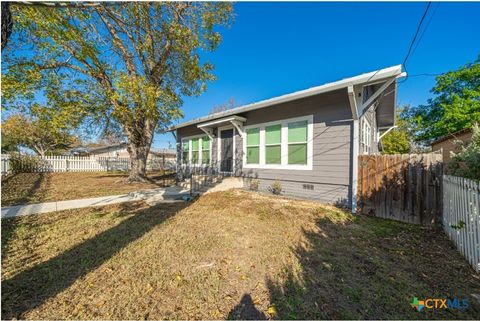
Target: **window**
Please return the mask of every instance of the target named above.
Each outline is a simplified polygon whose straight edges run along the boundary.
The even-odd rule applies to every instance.
[[[182,163],[184,164],[188,164],[189,160],[189,141],[188,139],[184,139],[183,141],[182,139]]]
[[[210,150],[211,142],[208,136],[204,136],[203,138],[202,136],[202,164],[210,164]]]
[[[269,126],[265,128],[265,164],[281,164],[281,124]]]
[[[288,164],[303,165],[307,165],[307,145],[308,140],[307,121],[296,121],[288,124]]]
[[[247,135],[246,150],[247,148],[246,163],[249,164],[259,164],[260,154],[260,132],[259,128],[253,128],[246,131]]]
[[[210,164],[211,158],[211,139],[207,136],[200,137],[195,135],[194,137],[182,138],[182,164],[190,164],[194,165],[203,164]]]
[[[370,154],[371,150],[371,135],[372,135],[371,131],[371,127],[367,120],[364,117],[361,122],[361,126],[360,147],[360,151],[364,154]]]
[[[192,156],[191,163],[194,164],[198,164],[199,160],[199,149],[200,145],[199,142],[199,138],[193,138],[192,140],[191,138],[192,150]]]
[[[304,170],[311,170],[313,165],[313,115],[299,117],[249,126],[245,126],[244,153],[243,164],[244,168],[254,168]]]

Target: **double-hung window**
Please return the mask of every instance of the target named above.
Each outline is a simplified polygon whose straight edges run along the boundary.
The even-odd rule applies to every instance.
[[[194,137],[186,138],[182,139],[182,164],[189,164],[194,165],[205,164],[210,164],[211,158],[211,140],[208,136],[198,137]]]
[[[360,144],[361,152],[364,154],[369,154],[371,151],[371,135],[372,137],[371,127],[367,120],[364,117],[361,122],[361,129]]]
[[[251,128],[246,131],[247,136],[246,147],[246,163],[249,164],[259,164],[260,156],[260,129],[258,128]]]
[[[246,138],[244,141],[244,168],[250,168],[292,169],[295,170],[311,170],[313,161],[313,115],[305,116],[249,126],[245,127]]]
[[[202,164],[210,164],[210,149],[211,144],[210,140],[208,136],[204,136],[203,138],[202,136]]]
[[[198,164],[199,162],[199,149],[200,145],[199,142],[199,138],[194,138],[191,140],[192,150],[192,156],[191,163],[194,164]]]
[[[182,163],[184,164],[188,164],[189,162],[189,141],[188,139],[184,139],[183,141],[182,139]]]
[[[288,123],[288,165],[307,165],[308,134],[308,121],[297,121],[295,122]]]
[[[281,128],[282,128],[281,124],[274,125],[265,127],[265,164],[281,164]]]

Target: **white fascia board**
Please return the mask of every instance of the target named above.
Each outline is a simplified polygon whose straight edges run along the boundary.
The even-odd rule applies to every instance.
[[[283,103],[308,97],[356,85],[366,85],[386,78],[395,77],[402,74],[402,66],[399,65],[394,66],[348,78],[339,81],[333,82],[288,94],[250,104],[239,107],[226,111],[214,114],[189,121],[181,123],[169,129],[171,130],[215,119],[262,108],[277,104]]]
[[[199,128],[205,127],[209,127],[223,123],[227,122],[236,121],[245,122],[246,120],[246,118],[238,116],[234,116],[226,118],[218,119],[217,119],[213,121],[205,123],[199,124],[196,126]]]

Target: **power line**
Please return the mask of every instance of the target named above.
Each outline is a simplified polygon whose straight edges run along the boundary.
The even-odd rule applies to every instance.
[[[407,54],[404,59],[403,64],[405,68],[406,64],[406,63],[409,57],[418,35],[424,20],[426,16],[431,5],[431,2],[429,2],[420,21],[418,25],[413,39],[410,44]]]
[[[412,49],[415,43],[422,26],[423,23],[431,5],[431,2],[429,2],[417,26],[417,28],[414,36],[410,44],[409,48],[405,57],[402,64],[404,69],[407,74],[405,78],[398,82],[399,84],[403,83],[407,80],[409,76],[408,75],[406,64],[410,55],[412,51]],[[427,28],[425,28],[424,33],[426,29]],[[418,42],[417,45],[418,47]]]
[[[434,16],[440,5],[440,3],[436,3],[436,6],[432,9],[433,11],[430,15],[430,17],[427,22],[425,26],[425,27],[420,35],[419,39],[418,39],[417,43],[413,49],[411,54],[412,56],[414,55],[428,28]]]

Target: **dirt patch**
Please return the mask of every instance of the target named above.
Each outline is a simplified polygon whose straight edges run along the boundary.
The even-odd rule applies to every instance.
[[[2,221],[2,318],[55,319],[255,319],[274,318],[289,319],[428,318],[473,319],[480,314],[480,306],[470,294],[480,293],[479,276],[456,251],[448,239],[440,232],[398,222],[352,215],[332,207],[326,207],[315,202],[294,200],[235,190],[204,195],[192,203],[149,206],[143,203],[68,211]],[[468,298],[471,304],[468,309],[417,313],[409,304],[414,296]]]

